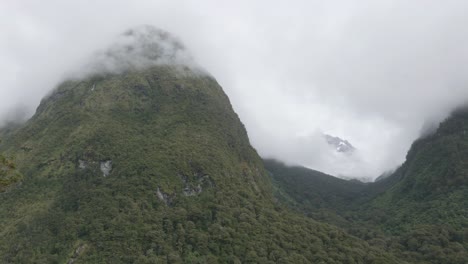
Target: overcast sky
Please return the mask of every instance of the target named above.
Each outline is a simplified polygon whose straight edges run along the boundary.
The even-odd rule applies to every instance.
[[[0,0],[0,121],[16,118],[26,112],[32,113],[44,95],[94,51],[105,48],[120,33],[136,25],[150,24],[166,30],[180,38],[191,51],[198,63],[215,76],[230,98],[235,110],[246,126],[252,143],[261,155],[300,164],[336,175],[372,178],[401,164],[412,141],[417,138],[425,122],[437,122],[443,119],[453,107],[468,101],[468,1],[385,1],[362,0],[358,1],[266,1],[228,1],[210,0],[204,1],[106,0],[102,1],[24,0]],[[330,150],[322,138],[322,133],[338,136],[351,142],[359,150],[352,157],[338,154]]]

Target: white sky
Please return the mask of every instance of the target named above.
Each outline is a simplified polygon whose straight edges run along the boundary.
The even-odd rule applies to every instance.
[[[399,0],[322,1],[316,0],[262,1],[188,1],[174,0],[168,1],[118,0],[90,1],[36,0],[0,0],[0,120],[15,118],[26,108],[31,113],[44,95],[95,50],[105,48],[117,34],[137,25],[150,24],[169,31],[181,39],[192,52],[196,60],[217,78],[230,98],[236,111],[246,126],[252,143],[261,155],[280,159],[338,175],[373,178],[402,163],[410,144],[419,134],[424,123],[441,121],[453,107],[468,101],[468,27],[468,1],[405,1]],[[322,132],[348,139],[358,150],[359,154],[352,158],[345,158],[329,151],[320,138]]]

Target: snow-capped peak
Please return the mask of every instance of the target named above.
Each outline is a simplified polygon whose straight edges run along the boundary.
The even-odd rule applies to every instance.
[[[332,147],[338,152],[343,153],[351,153],[355,151],[356,150],[353,145],[346,140],[340,139],[342,138],[332,136],[330,135],[324,134],[324,136],[328,144]]]

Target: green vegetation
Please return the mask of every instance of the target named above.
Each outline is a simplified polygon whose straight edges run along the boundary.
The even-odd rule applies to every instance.
[[[197,75],[186,69],[159,66],[142,71],[133,71],[118,75],[95,76],[84,80],[67,81],[41,102],[36,113],[26,124],[1,134],[4,138],[0,150],[7,155],[16,157],[17,168],[24,176],[21,184],[0,195],[0,262],[5,263],[313,263],[404,263],[402,260],[334,226],[315,221],[274,202],[273,187],[261,160],[249,143],[245,129],[232,108],[226,95],[212,77]]]
[[[0,155],[0,192],[3,192],[13,185],[21,181],[22,177],[22,175],[16,170],[16,166],[14,162],[10,159],[8,159],[2,155]]]
[[[352,199],[359,197],[360,193],[367,185],[358,181],[349,181],[337,178],[320,172],[297,166],[289,167],[278,161],[269,159],[264,161],[265,166],[271,174],[273,180],[276,186],[279,186],[276,193],[278,197],[282,197],[285,202],[292,201],[297,206],[310,209],[333,208],[337,208],[345,205]],[[284,190],[288,191],[285,194]],[[289,191],[294,189],[294,192]]]
[[[385,250],[400,258],[412,263],[468,263],[468,134],[468,111],[462,110],[454,113],[450,118],[443,122],[435,133],[415,142],[408,154],[406,162],[391,176],[375,183],[365,184],[337,179],[306,168],[288,167],[278,162],[266,160],[265,165],[276,185],[276,196],[314,219],[334,224],[374,246]]]

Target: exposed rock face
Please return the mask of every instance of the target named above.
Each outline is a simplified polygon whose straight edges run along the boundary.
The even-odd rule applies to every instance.
[[[77,161],[80,163],[78,165],[79,169],[86,169],[88,166],[87,161],[79,159],[81,160]]]
[[[185,187],[183,193],[186,196],[193,196],[201,193],[203,190],[200,184],[198,184],[198,185],[192,188],[188,186]]]
[[[78,162],[78,168],[81,170],[91,169],[92,170],[97,170],[97,167],[99,163],[99,168],[102,173],[103,176],[105,177],[109,176],[109,175],[112,170],[112,160],[107,160],[98,162],[96,161],[91,161],[79,159]]]
[[[188,176],[184,175],[179,175],[181,178],[184,184],[183,195],[188,196],[194,196],[199,194],[203,192],[203,187],[208,188],[215,186],[209,175],[208,175],[198,172],[193,175],[193,180],[190,180]]]
[[[354,146],[349,142],[340,138],[325,134],[325,138],[328,144],[336,150],[337,152],[350,154],[354,152],[356,150]]]
[[[173,196],[176,196],[174,195],[170,195],[164,192],[163,193],[159,187],[158,187],[156,191],[156,194],[159,199],[164,202],[167,206],[171,206],[173,202]]]
[[[67,263],[68,264],[73,264],[77,261],[79,257],[86,249],[86,245],[84,244],[83,244],[79,246],[78,247],[74,252],[72,256]]]
[[[100,169],[103,174],[104,177],[107,177],[110,173],[112,169],[112,160],[108,160],[100,162]]]

